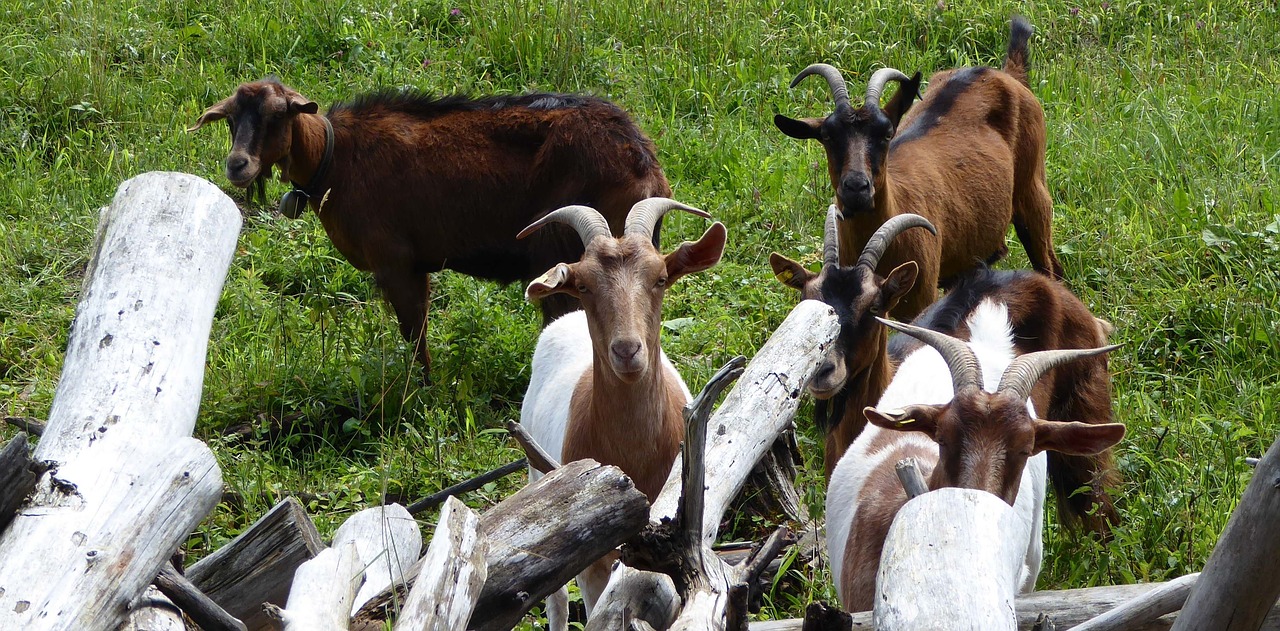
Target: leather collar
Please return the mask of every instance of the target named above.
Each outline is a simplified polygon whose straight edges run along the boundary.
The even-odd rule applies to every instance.
[[[303,187],[290,180],[294,191],[301,194],[307,199],[320,196],[324,191],[316,187],[317,183],[323,182],[331,165],[333,156],[335,142],[333,126],[327,116],[320,116],[326,128],[326,142],[324,152],[321,160],[309,183],[309,187]]]

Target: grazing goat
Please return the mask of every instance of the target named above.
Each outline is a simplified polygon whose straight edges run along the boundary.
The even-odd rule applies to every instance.
[[[828,545],[838,592],[847,611],[871,609],[884,538],[896,512],[907,501],[893,468],[901,458],[916,457],[932,488],[957,487],[989,491],[1011,505],[1032,527],[1030,541],[1009,543],[1027,549],[1023,591],[1033,588],[1040,564],[1046,458],[1040,453],[1050,451],[1082,457],[1105,452],[1125,435],[1123,425],[1083,417],[1089,423],[1040,420],[1031,399],[1040,377],[1071,362],[1084,361],[1115,348],[1071,349],[1056,348],[1023,353],[1014,323],[1016,310],[1027,307],[1013,291],[975,292],[961,284],[951,293],[965,298],[952,306],[945,298],[934,312],[948,315],[931,323],[951,322],[949,333],[882,320],[885,324],[926,342],[927,346],[898,345],[899,350],[909,350],[877,406],[863,410],[870,424],[843,456],[830,481],[827,497]],[[1095,333],[1099,326],[1092,319],[1083,325]]]
[[[778,114],[773,121],[783,133],[796,139],[818,139],[826,150],[829,173],[843,220],[840,224],[841,263],[849,264],[853,253],[861,251],[871,234],[887,219],[906,212],[927,217],[936,228],[936,235],[916,231],[905,235],[886,251],[878,270],[883,274],[912,259],[920,264],[919,279],[913,291],[903,297],[893,315],[910,320],[935,300],[937,285],[983,261],[994,262],[1008,252],[1003,239],[1011,220],[1034,268],[1059,280],[1063,273],[1052,246],[1052,202],[1045,181],[1046,132],[1042,108],[1027,85],[1027,43],[1033,29],[1024,19],[1015,17],[1003,70],[976,66],[939,72],[931,76],[928,92],[918,107],[910,107],[920,85],[920,73],[911,78],[892,68],[879,69],[871,76],[862,108],[853,109],[840,71],[827,64],[813,64],[796,75],[792,87],[810,74],[826,78],[835,99],[835,111],[824,118],[794,119]],[[888,80],[899,82],[901,87],[883,110],[879,98]]]
[[[526,296],[532,300],[563,292],[580,300],[584,309],[551,322],[542,332],[533,357],[530,384],[521,411],[521,420],[535,440],[561,462],[587,458],[620,467],[651,501],[657,497],[676,458],[684,432],[682,409],[692,395],[660,347],[661,307],[666,288],[679,277],[710,268],[719,261],[726,243],[726,228],[715,222],[697,242],[683,244],[665,257],[652,243],[653,227],[667,211],[679,209],[710,218],[707,213],[664,198],[638,202],[627,217],[623,237],[613,238],[603,217],[591,208],[574,205],[554,211],[519,233],[521,238],[552,222],[567,223],[577,231],[586,249],[579,262],[561,263],[527,286]],[[593,563],[578,579],[589,612],[608,580],[610,560]],[[548,599],[548,618],[553,629],[565,629],[567,593],[562,590]]]
[[[316,213],[337,250],[356,268],[370,272],[395,311],[403,338],[413,344],[426,373],[431,362],[424,335],[430,289],[428,273],[445,269],[504,283],[530,279],[560,261],[579,258],[584,247],[569,231],[557,228],[520,242],[513,235],[548,210],[570,204],[589,204],[599,209],[613,231],[620,230],[628,209],[639,200],[671,192],[650,141],[620,108],[602,99],[576,95],[534,94],[473,99],[458,96],[433,98],[411,92],[370,94],[332,107],[326,115],[319,115],[317,104],[272,78],[241,85],[233,95],[207,109],[189,131],[225,117],[231,127],[232,147],[226,162],[226,176],[240,188],[269,177],[273,165],[294,188],[281,203],[281,212],[296,218],[309,205]],[[544,324],[577,307],[575,302],[564,295],[542,302]]]
[[[825,434],[824,469],[828,480],[840,458],[867,423],[861,409],[877,402],[893,377],[894,367],[887,350],[888,331],[873,319],[890,312],[917,281],[918,267],[916,261],[907,261],[895,267],[884,277],[874,271],[887,248],[899,234],[913,227],[934,228],[929,221],[915,214],[900,214],[885,222],[867,242],[855,264],[842,266],[839,260],[840,248],[837,237],[838,209],[832,204],[825,223],[822,268],[816,275],[802,265],[775,252],[769,257],[772,270],[781,282],[800,291],[802,299],[820,300],[834,308],[840,324],[840,331],[836,341],[826,349],[822,362],[807,388],[815,399],[815,425]]]

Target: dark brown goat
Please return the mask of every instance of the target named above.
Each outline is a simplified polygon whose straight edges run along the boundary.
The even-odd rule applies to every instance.
[[[225,117],[231,127],[232,147],[226,162],[226,176],[236,186],[247,187],[278,166],[281,180],[295,185],[281,209],[296,216],[304,210],[300,198],[316,211],[335,248],[356,268],[369,271],[395,310],[403,337],[413,345],[426,371],[431,363],[425,339],[430,273],[444,268],[503,283],[532,279],[561,261],[581,258],[584,246],[571,229],[557,226],[517,242],[515,236],[524,227],[555,208],[579,203],[597,208],[615,234],[621,232],[628,210],[639,200],[671,193],[651,142],[620,108],[602,99],[578,95],[536,94],[471,99],[457,96],[436,99],[413,93],[379,93],[335,105],[323,116],[317,104],[274,79],[240,85],[233,95],[207,109],[190,131]],[[551,296],[542,302],[544,324],[577,307],[568,296]]]
[[[834,96],[836,110],[825,118],[793,119],[778,114],[773,121],[783,133],[794,138],[820,140],[827,154],[829,173],[843,220],[840,224],[841,263],[848,265],[883,221],[899,214],[912,213],[928,218],[938,230],[936,235],[918,231],[903,235],[886,252],[877,271],[883,274],[912,259],[920,264],[919,280],[893,313],[900,319],[911,319],[935,299],[937,285],[982,262],[994,262],[1008,252],[1003,239],[1011,221],[1035,269],[1060,280],[1063,271],[1052,248],[1052,203],[1045,181],[1046,132],[1042,108],[1027,84],[1027,44],[1033,28],[1023,19],[1015,17],[1003,70],[975,67],[947,70],[932,75],[927,94],[917,107],[910,106],[920,86],[920,73],[911,78],[889,67],[876,71],[870,80],[864,105],[856,110],[850,104],[846,85],[838,70],[824,63],[806,67],[792,83],[792,87],[810,74],[825,77]],[[888,81],[897,81],[901,87],[883,110],[879,98]]]

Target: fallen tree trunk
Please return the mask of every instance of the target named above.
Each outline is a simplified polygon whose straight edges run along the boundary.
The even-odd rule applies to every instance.
[[[633,536],[643,527],[649,511],[646,499],[619,469],[587,460],[568,463],[526,487],[480,516],[480,535],[490,542],[486,559],[487,577],[468,628],[478,631],[510,629],[536,604],[592,563]],[[378,631],[392,614],[393,603],[403,601],[421,568],[421,560],[407,572],[405,581],[380,593],[355,615],[351,628],[361,631]]]
[[[210,450],[191,437],[201,393],[206,348],[214,311],[239,232],[240,215],[233,202],[212,184],[187,174],[146,173],[121,184],[111,205],[102,214],[81,297],[67,343],[66,358],[46,428],[33,458],[52,462],[52,469],[42,476],[30,501],[0,537],[0,629],[116,629],[125,621],[127,609],[187,535],[216,505],[221,489],[220,473]]]
[[[352,615],[366,602],[394,583],[402,579],[406,570],[414,564],[422,547],[421,533],[415,520],[399,503],[362,510],[348,518],[335,533],[332,547],[339,547],[346,541],[354,542],[364,574],[364,582],[357,593],[347,615]]]
[[[422,571],[411,590],[395,626],[395,631],[465,631],[487,576],[485,560],[489,543],[479,535],[479,517],[459,500],[451,497],[445,500],[440,519],[430,545],[422,560]]]
[[[1181,609],[1198,577],[1199,573],[1183,576],[1168,582],[1079,625],[1072,627],[1071,631],[1125,631],[1143,624],[1147,624],[1165,615]]]
[[[48,466],[32,459],[26,434],[20,432],[6,444],[5,448],[0,451],[0,532],[4,531],[28,496],[33,492],[40,477],[44,474]]]
[[[344,540],[320,552],[316,557],[300,566],[295,574],[286,607],[282,609],[270,604],[263,604],[264,610],[280,621],[282,631],[347,631],[350,609],[357,590],[363,579],[356,544],[350,540]]]
[[[130,607],[130,614],[128,620],[120,627],[118,631],[188,631],[181,609],[154,586],[148,586]]]
[[[239,619],[251,630],[262,629],[273,622],[261,611],[264,602],[284,607],[297,568],[317,555],[325,547],[314,525],[297,499],[288,496],[233,540],[188,568],[185,574],[194,585],[231,615]]]
[[[1231,517],[1174,627],[1176,631],[1203,629],[1211,627],[1225,631],[1255,631],[1274,607],[1280,594],[1280,505],[1280,439],[1277,439],[1258,464],[1241,500]]]
[[[631,629],[633,623],[642,622],[655,629],[666,629],[673,623],[680,606],[680,598],[670,577],[665,574],[638,570],[631,568],[620,562],[616,562],[607,584],[599,597],[597,606],[586,626],[586,631],[609,631]]]

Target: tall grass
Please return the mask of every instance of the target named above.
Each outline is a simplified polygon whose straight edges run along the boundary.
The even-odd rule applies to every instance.
[[[1163,579],[1200,568],[1250,474],[1242,458],[1261,453],[1280,429],[1280,303],[1276,270],[1280,262],[1280,99],[1280,18],[1275,2],[1040,2],[1025,6],[987,0],[928,3],[749,0],[551,1],[489,0],[307,3],[240,0],[231,3],[14,0],[0,9],[0,410],[43,418],[48,412],[97,214],[121,180],[148,169],[181,170],[209,177],[240,202],[247,221],[214,324],[198,432],[217,452],[228,485],[244,502],[220,508],[188,546],[198,555],[226,541],[285,491],[306,491],[323,532],[358,508],[389,499],[414,498],[518,456],[497,428],[518,413],[540,318],[515,287],[498,287],[449,273],[437,274],[429,333],[435,362],[431,387],[418,387],[409,352],[369,280],[340,259],[313,216],[289,222],[226,185],[221,166],[228,140],[219,130],[183,133],[200,111],[242,82],[272,73],[323,104],[375,87],[411,86],[438,92],[586,91],[624,105],[654,138],[678,198],[709,210],[732,230],[729,252],[720,267],[678,282],[666,300],[664,345],[695,389],[733,354],[751,354],[786,314],[795,296],[768,277],[766,257],[774,249],[816,264],[822,212],[830,194],[820,148],[785,138],[770,125],[771,114],[814,115],[828,111],[829,96],[819,82],[788,90],[789,78],[808,62],[827,61],[845,70],[854,91],[881,65],[928,72],[958,64],[999,64],[1010,14],[1023,11],[1039,29],[1032,45],[1031,85],[1046,107],[1057,247],[1072,289],[1115,327],[1115,411],[1131,431],[1118,452],[1126,482],[1117,493],[1125,522],[1107,544],[1049,529],[1043,587]],[[802,587],[770,598],[765,615],[795,614],[809,598],[831,596],[825,568],[792,568]],[[817,444],[806,425],[801,439],[811,465],[802,479],[814,511],[821,511]],[[701,234],[702,221],[680,217],[668,221],[666,243]],[[519,482],[509,479],[466,498],[477,507],[497,501]],[[1012,238],[1009,268],[1027,264]]]

